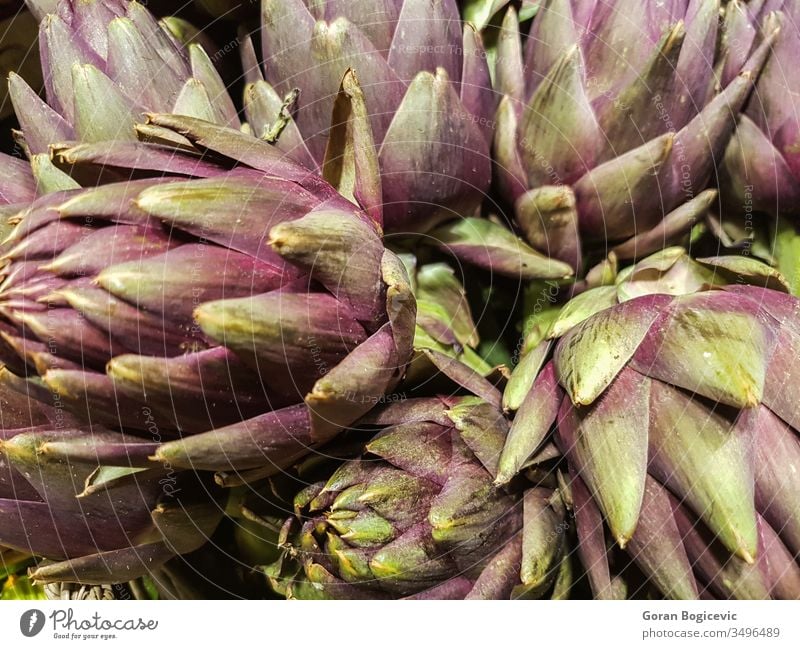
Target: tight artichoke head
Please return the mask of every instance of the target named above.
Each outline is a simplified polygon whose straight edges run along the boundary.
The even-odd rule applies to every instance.
[[[501,489],[492,484],[509,424],[499,408],[499,392],[463,365],[458,376],[450,360],[443,363],[444,370],[463,383],[471,377],[471,388],[483,396],[400,399],[380,408],[358,424],[365,430],[379,428],[358,459],[345,462],[324,481],[310,485],[294,498],[296,517],[285,522],[282,533],[283,558],[265,569],[274,588],[291,598],[369,598],[402,596],[421,599],[539,597],[552,593],[557,574],[564,566],[565,513],[554,484],[534,487],[528,482],[515,489]]]

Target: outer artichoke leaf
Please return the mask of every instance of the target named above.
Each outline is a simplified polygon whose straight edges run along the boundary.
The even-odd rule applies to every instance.
[[[649,449],[651,473],[696,512],[730,551],[749,563],[754,562],[757,555],[757,535],[753,472],[750,451],[752,432],[737,428],[724,414],[709,409],[703,402],[659,381],[653,381],[651,389]]]
[[[496,484],[505,484],[511,480],[534,454],[542,444],[557,416],[563,394],[559,387],[554,374],[552,364],[548,363],[536,379],[517,413],[511,426],[500,457],[496,474]]]
[[[562,452],[570,459],[570,464],[589,489],[606,518],[612,534],[622,548],[626,546],[636,529],[644,495],[647,471],[648,433],[646,424],[650,411],[650,380],[628,369],[622,371],[601,398],[588,408],[575,407],[565,398],[559,413],[559,440]]]
[[[595,314],[566,333],[557,344],[554,356],[554,363],[557,377],[575,405],[588,405],[593,403],[613,381],[646,339],[648,332],[660,313],[670,301],[669,297],[662,295],[649,295],[623,303],[616,307]]]

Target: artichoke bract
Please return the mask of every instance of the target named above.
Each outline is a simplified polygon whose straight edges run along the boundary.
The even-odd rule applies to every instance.
[[[610,1],[573,3],[566,0],[549,0],[538,10],[524,48],[515,11],[509,7],[498,41],[495,87],[502,96],[497,113],[493,152],[497,182],[514,206],[519,227],[534,247],[580,270],[584,246],[624,244],[614,251],[619,259],[639,258],[677,241],[707,212],[715,196],[704,192],[734,129],[736,116],[745,101],[769,51],[771,40],[767,38],[746,60],[740,61],[727,85],[715,94],[714,62],[719,6],[717,0],[671,0],[663,3]]]
[[[453,359],[440,356],[442,370],[474,393],[462,396],[399,399],[377,408],[358,424],[362,432],[379,431],[365,446],[363,456],[342,464],[325,481],[312,483],[293,499],[297,516],[285,521],[279,540],[284,555],[264,569],[274,589],[290,598],[328,598],[501,599],[544,596],[561,592],[568,582],[565,509],[555,485],[530,486],[507,491],[492,485],[509,424],[500,408],[500,393],[493,385]]]
[[[413,381],[417,374],[430,375],[422,365],[438,373],[437,367],[425,361],[425,350],[433,350],[457,360],[483,376],[490,374],[493,368],[475,351],[481,340],[471,311],[463,284],[452,266],[443,262],[423,263],[410,252],[399,255],[409,274],[412,289],[416,297],[417,312],[414,341],[415,355],[406,378]]]
[[[36,188],[30,165],[25,161],[0,152],[0,209],[5,217],[13,210],[13,206],[28,203],[35,198]]]
[[[486,57],[479,35],[471,25],[462,24],[455,0],[353,0],[318,3],[305,0],[263,0],[260,38],[263,50],[263,77],[253,47],[247,42],[243,49],[246,78],[245,107],[248,122],[255,136],[273,138],[277,123],[283,126],[276,145],[299,162],[312,168],[322,168],[331,162],[327,153],[336,131],[328,129],[342,120],[334,111],[335,100],[344,76],[351,68],[364,92],[370,135],[377,148],[382,182],[382,199],[387,231],[424,231],[439,222],[459,216],[470,216],[478,209],[489,186],[491,174],[489,151],[495,105]]]
[[[223,516],[224,499],[211,479],[189,472],[177,474],[157,465],[146,466],[146,448],[126,434],[97,426],[83,427],[55,404],[43,405],[13,390],[3,389],[0,395],[2,426],[0,430],[0,455],[3,461],[0,473],[0,544],[52,561],[35,568],[31,576],[40,583],[66,580],[94,584],[124,581],[150,572],[177,554],[191,552],[205,543]],[[140,456],[139,467],[132,460],[131,448]],[[150,452],[154,452],[158,444],[150,443]]]
[[[28,4],[41,21],[39,43],[46,93],[46,104],[17,74],[10,75],[9,90],[27,146],[33,154],[46,155],[51,144],[75,140],[90,142],[109,140],[137,140],[135,125],[144,121],[144,112],[173,113],[192,116],[235,127],[240,126],[237,111],[212,61],[200,45],[192,44],[186,47],[140,3],[123,0],[61,0],[56,4],[40,0],[29,0]]]
[[[498,469],[500,484],[507,482],[544,441],[554,424],[557,444],[569,462],[579,550],[596,597],[612,596],[616,592],[611,577],[603,521],[617,547],[625,549],[661,595],[689,599],[706,593],[718,597],[800,597],[800,482],[794,468],[800,460],[800,410],[788,387],[797,381],[796,353],[800,346],[800,301],[786,293],[781,274],[756,260],[740,257],[689,258],[682,248],[669,248],[620,273],[615,284],[591,289],[567,302],[549,327],[544,340],[531,346],[516,369],[504,396],[505,406],[517,411]]]
[[[800,5],[793,1],[743,3],[737,0],[726,5],[723,46],[724,65],[722,72],[723,82],[735,75],[735,71],[749,51],[758,47],[773,33],[779,29],[770,57],[743,112],[739,117],[737,129],[726,151],[720,181],[724,197],[731,210],[737,209],[737,213],[756,210],[772,214],[798,215],[799,211],[800,153],[796,147],[800,128],[800,116],[793,102],[786,99],[800,91],[800,75],[796,63],[800,50],[800,37],[796,23],[800,16]]]
[[[401,377],[411,352],[416,307],[404,266],[394,254],[383,248],[380,226],[312,172],[288,162],[275,148],[240,132],[188,117],[150,116],[151,123],[196,143],[194,151],[150,144],[105,143],[79,146],[60,154],[85,170],[144,159],[152,177],[44,195],[15,215],[16,226],[2,246],[3,279],[0,290],[3,383],[50,404],[54,399],[83,422],[99,424],[160,443],[153,455],[177,468],[270,473],[310,451],[369,410]],[[194,179],[163,177],[176,172]]]

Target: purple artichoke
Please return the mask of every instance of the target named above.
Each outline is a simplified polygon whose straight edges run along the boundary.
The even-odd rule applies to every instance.
[[[125,434],[98,427],[82,428],[56,405],[43,405],[11,390],[3,389],[0,401],[3,422],[0,431],[0,544],[52,561],[37,567],[32,576],[40,582],[68,580],[95,584],[124,581],[147,573],[177,554],[188,553],[203,545],[222,517],[224,504],[219,488],[191,473],[176,474],[147,460],[148,447]],[[149,452],[154,452],[158,444],[149,443]]]
[[[43,102],[21,77],[11,74],[9,89],[27,146],[33,154],[46,154],[51,144],[74,140],[93,142],[108,140],[137,140],[135,125],[144,121],[144,112],[183,114],[234,127],[240,127],[236,109],[212,62],[201,46],[193,44],[185,48],[166,27],[158,23],[143,5],[125,0],[61,0],[57,3],[29,0],[32,11],[40,18],[40,48],[47,102]]]
[[[15,216],[16,227],[3,245],[3,280],[0,286],[0,357],[7,365],[3,383],[50,404],[55,398],[78,419],[140,437],[147,447],[156,438],[155,458],[175,467],[227,471],[219,480],[241,481],[277,471],[361,416],[398,382],[411,352],[415,305],[403,264],[383,246],[378,225],[311,172],[289,162],[271,146],[242,133],[191,118],[152,115],[151,124],[195,143],[196,149],[124,142],[84,145],[59,153],[83,171],[140,165],[145,160],[152,177],[90,189],[51,193],[33,202]],[[195,179],[163,178],[165,172]]]
[[[297,516],[286,521],[279,540],[284,555],[265,571],[274,589],[290,598],[373,599],[399,596],[414,599],[500,599],[550,596],[561,597],[569,587],[569,558],[566,554],[564,508],[555,484],[505,491],[492,484],[508,429],[497,389],[464,366],[433,353],[443,371],[481,396],[400,399],[380,408],[358,424],[362,430],[378,430],[359,458],[344,463],[324,480],[308,486],[293,499]]]
[[[795,358],[800,348],[800,301],[786,294],[781,275],[758,261],[741,257],[718,257],[692,261],[681,248],[670,248],[621,273],[615,284],[591,289],[564,305],[541,344],[532,339],[505,392],[505,406],[518,411],[499,463],[499,483],[505,484],[540,446],[555,423],[557,443],[569,462],[579,550],[596,597],[614,595],[602,520],[619,548],[624,548],[663,596],[694,599],[707,591],[717,597],[800,597],[800,481],[794,468],[800,460],[800,410],[788,387],[797,383]],[[554,341],[552,360],[546,358]]]
[[[612,1],[572,3],[565,0],[549,0],[540,7],[523,49],[514,8],[508,10],[498,45],[495,87],[503,96],[497,112],[494,144],[495,172],[501,189],[514,204],[518,225],[533,246],[580,269],[583,246],[625,244],[614,252],[622,259],[641,257],[675,241],[703,216],[715,196],[704,192],[734,129],[735,120],[769,51],[768,40],[736,68],[727,86],[715,93],[714,65],[719,3],[712,0],[672,0],[657,3]]]
[[[479,35],[471,26],[462,24],[455,0],[354,0],[319,3],[302,0],[265,0],[262,4],[263,79],[253,48],[246,43],[244,61],[248,84],[245,94],[245,110],[250,127],[258,137],[277,138],[277,146],[303,165],[326,170],[338,162],[330,150],[344,116],[337,108],[336,98],[348,70],[352,70],[364,97],[364,129],[355,155],[370,155],[375,146],[381,182],[371,204],[383,206],[387,232],[423,231],[444,220],[471,215],[479,208],[491,180],[489,148],[496,102],[490,84],[487,61]]]

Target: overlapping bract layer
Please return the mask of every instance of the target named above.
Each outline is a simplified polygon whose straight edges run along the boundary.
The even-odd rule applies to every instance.
[[[717,597],[800,597],[800,510],[800,486],[794,469],[800,456],[798,407],[787,388],[796,381],[794,360],[800,341],[800,301],[782,292],[782,279],[776,272],[751,259],[718,257],[691,261],[682,250],[672,248],[647,259],[621,275],[616,285],[595,288],[568,302],[548,332],[555,345],[552,360],[543,365],[550,342],[544,340],[521,363],[506,395],[506,405],[518,411],[499,465],[500,483],[507,481],[542,442],[555,421],[558,444],[570,464],[580,552],[596,595],[609,597],[613,592],[602,522],[664,596],[696,597],[706,589]]]
[[[498,47],[495,86],[503,95],[497,114],[494,147],[497,179],[509,200],[514,201],[518,224],[533,246],[580,269],[584,244],[626,244],[616,251],[619,258],[629,259],[649,254],[687,232],[705,213],[715,196],[703,193],[729,141],[736,119],[769,52],[769,39],[732,69],[728,84],[715,92],[714,64],[719,2],[706,0],[671,0],[667,2],[573,2],[550,0],[539,9],[523,50],[515,11],[507,12]]]
[[[499,392],[494,403],[473,396],[400,400],[377,410],[359,425],[381,430],[366,446],[364,455],[339,467],[327,481],[311,485],[295,498],[298,519],[289,519],[280,534],[285,556],[266,570],[273,587],[290,598],[365,598],[408,597],[416,599],[502,599],[526,597],[561,596],[569,587],[569,558],[565,556],[565,511],[557,489],[535,486],[523,492],[507,492],[492,485],[508,424],[499,408]]]
[[[323,167],[332,138],[330,130],[335,98],[347,70],[353,69],[365,95],[370,135],[378,149],[386,227],[388,231],[420,231],[449,218],[472,215],[481,204],[490,181],[489,148],[495,104],[486,57],[479,35],[471,26],[461,24],[455,0],[355,0],[324,2],[263,0],[262,11],[263,78],[252,48],[245,48],[244,64],[249,83],[245,95],[245,113],[255,136],[267,135],[285,112],[284,98],[297,88],[299,92],[277,145],[299,162],[312,168]]]
[[[60,0],[53,8],[52,3],[33,0],[29,4],[41,20],[39,40],[47,102],[43,102],[21,77],[12,74],[9,81],[11,95],[27,146],[33,154],[46,155],[51,144],[75,140],[90,142],[137,139],[135,125],[144,121],[144,112],[173,113],[206,119],[222,125],[240,126],[237,111],[213,63],[200,45],[192,44],[186,47],[141,4],[122,0]]]
[[[86,428],[55,405],[46,405],[4,388],[0,397],[0,452],[3,460],[0,475],[0,544],[55,561],[38,566],[32,576],[39,582],[67,580],[95,584],[124,581],[150,572],[177,554],[190,552],[204,544],[222,518],[224,501],[214,483],[191,473],[178,474],[146,461],[148,448],[128,435],[98,426]],[[148,451],[153,452],[158,444],[152,441]]]
[[[382,246],[379,226],[311,172],[285,161],[271,146],[236,131],[191,118],[163,116],[151,121],[196,143],[194,151],[149,144],[84,145],[62,153],[85,169],[137,159],[147,160],[151,178],[45,195],[16,215],[17,226],[4,244],[1,295],[4,383],[50,404],[54,397],[81,421],[117,428],[146,440],[166,441],[153,453],[176,467],[226,471],[252,470],[258,476],[288,464],[362,415],[399,380],[411,351],[415,305],[403,264]],[[163,178],[167,171],[196,179]]]
[[[771,55],[739,120],[735,135],[726,149],[721,184],[728,207],[736,214],[748,210],[759,210],[767,213],[796,216],[800,212],[798,182],[800,178],[800,152],[798,145],[800,134],[800,115],[794,102],[788,99],[800,91],[800,73],[796,64],[800,51],[800,33],[798,27],[800,4],[793,0],[763,0],[745,3],[737,0],[726,5],[723,46],[724,66],[722,70],[723,82],[731,78],[744,57],[777,30]]]

